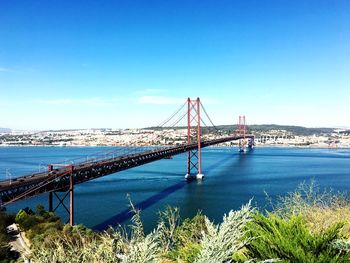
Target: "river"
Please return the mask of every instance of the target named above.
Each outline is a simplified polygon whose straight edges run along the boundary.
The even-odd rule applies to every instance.
[[[350,149],[272,148],[258,147],[244,154],[238,152],[237,148],[210,147],[202,150],[204,180],[188,182],[184,179],[186,171],[186,153],[176,156],[114,174],[75,186],[75,221],[97,229],[104,229],[107,225],[126,224],[130,216],[128,205],[127,194],[129,193],[134,204],[142,210],[142,215],[147,231],[155,226],[158,217],[157,212],[163,209],[168,205],[179,207],[182,218],[194,216],[199,210],[217,223],[222,219],[223,214],[232,209],[238,209],[251,199],[253,204],[261,209],[267,208],[265,191],[273,198],[291,192],[303,181],[309,182],[313,179],[322,188],[331,188],[337,191],[350,191]],[[60,162],[88,155],[102,150],[111,151],[112,147],[0,147],[0,179],[12,178],[35,171],[44,170],[47,163]],[[36,204],[43,203],[47,209],[48,199],[48,194],[43,195],[13,204],[7,208],[9,212],[15,212],[19,209],[28,206],[34,208]],[[61,207],[57,212],[65,221],[69,217]]]

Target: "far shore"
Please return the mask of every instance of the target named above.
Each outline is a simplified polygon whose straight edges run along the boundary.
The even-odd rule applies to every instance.
[[[67,148],[75,148],[79,147],[84,148],[84,147],[88,148],[101,147],[136,147],[171,147],[175,145],[28,145],[6,145],[0,144],[0,147],[4,148],[21,147],[44,147]],[[254,148],[290,148],[313,149],[327,149],[331,150],[340,149],[350,149],[350,146],[340,146],[332,147],[316,145],[299,145],[277,144],[269,144],[267,145],[255,145]],[[226,148],[231,148],[238,147],[238,145],[233,145],[229,146],[225,145],[212,145],[205,148],[221,148],[219,147]]]

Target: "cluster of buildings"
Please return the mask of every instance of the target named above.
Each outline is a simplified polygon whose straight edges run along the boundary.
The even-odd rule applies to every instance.
[[[307,136],[296,135],[288,136],[278,136],[266,134],[262,134],[261,136],[256,138],[256,145],[273,146],[284,146],[299,147],[322,148],[350,148],[350,135],[346,135],[335,133],[327,135],[322,134],[320,135],[313,134],[315,135]]]
[[[0,132],[0,146],[125,146],[123,145],[134,146],[163,145],[179,145],[187,142],[187,129],[183,128],[175,129],[95,129],[73,130],[51,131],[44,131],[36,132],[22,131]],[[252,132],[255,136],[255,146],[279,146],[302,147],[329,148],[350,148],[350,131],[344,130],[335,130],[328,134],[315,134],[306,136],[294,134],[285,130],[270,130],[266,132]],[[225,135],[212,132],[206,132],[201,139],[214,139]],[[227,146],[239,144],[236,140],[225,144]]]
[[[275,146],[305,147],[316,148],[350,148],[350,130],[335,129],[331,132],[327,133],[323,133],[308,135],[297,135],[292,132],[288,132],[285,130],[271,130],[267,132],[255,134],[256,136],[256,145]]]
[[[141,146],[152,145],[171,145],[184,143],[187,138],[187,130],[183,129],[165,129],[161,130],[141,129],[89,129],[87,130],[73,130],[53,131],[31,132],[13,132],[0,134],[0,145],[5,146],[18,146],[23,145],[32,146],[112,146],[135,145]]]

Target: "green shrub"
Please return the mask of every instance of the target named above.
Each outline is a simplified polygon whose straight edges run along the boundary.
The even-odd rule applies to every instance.
[[[194,262],[200,253],[201,249],[201,245],[198,243],[194,243],[188,242],[182,246],[176,247],[178,248],[170,253],[168,258],[172,260],[174,262],[183,262],[190,263]]]
[[[21,229],[25,231],[27,231],[29,230],[38,224],[38,222],[35,217],[28,215],[29,216],[25,216],[21,219],[22,220],[18,222],[20,226]]]
[[[11,252],[10,249],[9,243],[10,239],[8,235],[7,234],[7,229],[6,231],[7,226],[13,223],[14,221],[14,217],[13,215],[9,215],[2,211],[0,211],[0,262],[10,262],[11,257],[12,258],[14,259],[18,257],[19,256],[15,253]]]
[[[35,236],[43,233],[48,228],[52,228],[54,225],[58,229],[62,228],[59,217],[56,216],[53,212],[49,212],[45,211],[43,205],[38,205],[35,213],[28,209],[22,209],[16,214],[15,218],[15,222],[19,225],[21,229],[29,232],[28,238],[30,239]]]
[[[201,249],[200,242],[203,236],[203,233],[206,233],[205,217],[200,212],[194,217],[190,219],[186,218],[183,223],[176,228],[174,239],[175,247],[170,251],[166,257],[174,261],[189,262],[194,262],[198,255]]]
[[[63,227],[61,227],[61,223],[58,221],[56,222],[39,223],[35,225],[26,232],[26,237],[31,240],[32,240],[36,237],[42,235],[46,235],[49,233],[47,233],[48,231],[52,232],[52,230],[59,230]]]
[[[22,224],[20,223],[28,216],[26,212],[22,209],[16,214],[15,218],[15,222],[18,224]]]
[[[265,216],[259,213],[255,213],[254,220],[247,225],[248,232],[246,238],[251,240],[247,246],[247,252],[248,256],[259,260],[276,259],[280,259],[286,262],[349,262],[350,258],[349,254],[341,252],[332,245],[339,237],[339,232],[342,228],[342,224],[337,224],[318,234],[312,234],[307,227],[302,217],[294,215],[287,219],[283,219],[273,214],[269,214]]]
[[[40,205],[37,205],[35,214],[39,216],[45,216],[48,212],[47,213],[43,205],[39,204]]]
[[[191,218],[186,218],[181,225],[177,228],[176,233],[176,239],[181,243],[188,243],[186,242],[196,243],[200,242],[203,236],[203,233],[207,233],[207,231],[205,221],[205,216],[200,213],[198,213],[195,217]]]
[[[0,262],[7,262],[2,260],[4,260],[8,259],[10,256],[10,247],[8,243],[9,242],[8,238],[5,234],[1,233],[0,236]]]
[[[6,212],[0,211],[0,228],[3,229],[7,227],[9,225],[13,223],[14,223],[15,219],[15,216],[11,214],[8,214],[4,213]]]

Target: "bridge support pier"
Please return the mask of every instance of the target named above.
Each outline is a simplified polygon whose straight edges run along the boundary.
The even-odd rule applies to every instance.
[[[75,225],[74,224],[74,189],[73,172],[73,166],[71,166],[70,184],[70,190],[69,188],[70,198],[70,214],[69,212],[70,217],[69,221],[71,226]]]
[[[186,174],[185,177],[185,179],[190,180],[203,180],[204,178],[204,174],[190,175],[192,174]]]
[[[239,152],[246,152],[246,140],[245,139],[241,139],[239,142]]]
[[[72,165],[68,165],[70,174],[69,178],[70,182],[68,191],[65,194],[62,198],[56,193],[60,191],[57,191],[49,192],[49,212],[54,212],[61,206],[66,210],[69,215],[69,223],[72,227],[74,224],[74,185],[73,174],[74,166]],[[58,201],[58,203],[54,209],[53,207],[53,203],[54,195]],[[69,210],[67,207],[64,202],[68,196],[69,193]],[[49,163],[48,168],[49,172],[53,171],[53,165]]]
[[[53,212],[53,192],[49,192],[49,212]]]
[[[249,149],[253,149],[254,145],[255,147],[255,142],[254,137],[252,138],[250,138],[248,143],[248,147]]]
[[[192,141],[196,141],[197,145],[197,149],[192,150],[188,151],[187,162],[187,173],[185,177],[188,180],[203,179],[204,175],[202,174],[201,157],[201,129],[200,122],[201,124],[200,109],[200,99],[192,100],[189,97],[187,101],[188,106],[187,123],[188,132],[187,137],[187,144],[195,143]],[[196,175],[191,174],[192,169],[197,171]],[[192,123],[194,128],[193,131],[191,129]]]

